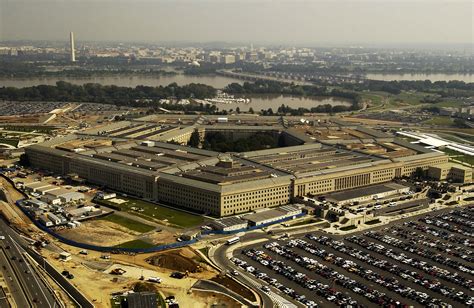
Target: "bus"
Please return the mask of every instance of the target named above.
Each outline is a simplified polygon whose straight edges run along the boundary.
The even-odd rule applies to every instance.
[[[232,238],[226,241],[227,246],[228,245],[231,245],[236,243],[240,241],[240,237],[235,237],[233,238]]]

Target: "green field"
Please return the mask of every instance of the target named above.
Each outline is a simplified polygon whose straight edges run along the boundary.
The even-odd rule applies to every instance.
[[[450,149],[449,149],[446,148],[441,150],[448,155],[453,159],[463,162],[468,163],[466,164],[474,165],[474,156],[467,155]]]
[[[136,240],[128,241],[115,246],[113,247],[122,248],[133,248],[131,249],[138,248],[150,248],[156,246],[158,246],[151,243],[138,239]]]
[[[453,120],[451,117],[445,116],[434,116],[429,120],[425,121],[424,124],[435,125],[446,126],[450,126],[453,124]]]
[[[415,106],[423,103],[420,101],[428,94],[421,92],[403,92],[397,95],[390,94],[386,92],[380,92],[373,91],[369,92],[365,92],[361,93],[363,99],[371,101],[369,110],[383,110],[404,107]]]
[[[209,254],[209,247],[206,247],[199,249],[200,252],[207,257]]]
[[[12,139],[0,138],[0,144],[7,144],[12,146],[17,147],[19,142],[19,139]]]
[[[114,214],[112,214],[101,218],[104,220],[106,220],[117,224],[127,228],[134,231],[141,233],[144,233],[149,232],[155,229],[155,227],[150,225],[144,224],[135,220],[134,220]]]
[[[177,210],[134,198],[118,197],[119,199],[128,200],[127,202],[120,204],[113,203],[109,201],[99,201],[99,204],[107,205],[111,205],[125,211],[132,213],[132,214],[144,217],[148,219],[151,218],[159,222],[161,221],[165,221],[178,227],[186,228],[190,227],[194,227],[200,224],[204,221],[204,217],[200,215],[188,213],[183,211]],[[140,211],[134,210],[132,208],[140,209]]]
[[[457,101],[445,101],[437,103],[436,103],[432,106],[439,107],[459,107],[463,104],[461,102]]]

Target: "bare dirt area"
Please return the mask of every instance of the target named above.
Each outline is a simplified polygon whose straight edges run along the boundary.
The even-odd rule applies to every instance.
[[[107,246],[114,246],[124,242],[134,240],[139,233],[130,230],[115,223],[103,220],[95,220],[84,222],[79,228],[71,229],[65,229],[58,231],[59,234],[69,239],[85,243]]]
[[[247,288],[238,283],[232,279],[228,277],[224,276],[217,276],[209,280],[211,280],[229,289],[247,299],[252,302],[256,301],[255,295]]]
[[[175,234],[167,230],[163,230],[159,232],[152,232],[147,234],[146,237],[149,241],[156,245],[164,244],[169,243],[176,241],[175,236]]]
[[[160,267],[168,269],[173,270],[184,272],[196,272],[199,266],[197,262],[191,259],[184,258],[178,254],[172,253],[167,254],[162,254],[151,257],[147,261],[151,264]]]
[[[95,307],[100,308],[110,307],[110,293],[121,291],[128,288],[137,279],[130,279],[132,278],[104,274],[103,272],[90,269],[83,265],[80,259],[73,258],[73,260],[65,262],[59,261],[57,258],[57,253],[48,253],[48,259],[59,271],[68,270],[76,277],[70,281],[85,294],[88,298],[94,302]]]
[[[26,228],[31,228],[34,226],[26,215],[17,207],[15,203],[16,201],[24,198],[22,194],[15,189],[3,176],[0,176],[0,211],[5,217],[9,222],[15,225],[21,229],[26,230]]]
[[[110,307],[110,295],[114,292],[129,290],[139,281],[140,276],[144,276],[145,280],[149,277],[158,277],[162,278],[162,283],[154,285],[164,295],[174,295],[182,307],[209,307],[213,304],[218,303],[226,304],[222,307],[240,307],[240,305],[236,306],[234,301],[225,296],[214,297],[214,293],[202,293],[191,292],[192,287],[199,279],[210,279],[218,274],[214,269],[206,264],[201,263],[202,267],[202,272],[191,273],[183,279],[176,279],[169,276],[174,270],[148,264],[146,260],[157,255],[179,255],[181,260],[189,258],[194,262],[198,262],[199,258],[192,249],[187,247],[159,253],[141,254],[110,254],[110,259],[105,260],[100,257],[105,254],[89,250],[87,255],[80,255],[81,249],[69,246],[55,240],[47,249],[43,249],[43,253],[59,271],[69,270],[75,277],[72,281],[87,297],[94,301],[94,305],[99,308]],[[72,260],[65,262],[58,261],[59,253],[64,250],[71,253]],[[122,275],[115,275],[109,273],[118,268],[125,271]],[[182,261],[188,265],[190,261]]]
[[[202,308],[213,307],[238,308],[242,307],[242,304],[227,296],[223,294],[213,292],[209,292],[194,290],[191,294],[187,294],[187,298],[183,300],[179,300],[180,306],[185,307]]]

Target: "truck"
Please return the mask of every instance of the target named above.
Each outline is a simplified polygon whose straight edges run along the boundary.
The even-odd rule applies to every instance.
[[[156,283],[160,283],[162,282],[161,278],[157,277],[149,277],[147,280],[147,281]]]
[[[227,240],[226,243],[227,245],[231,245],[236,243],[240,241],[240,237],[234,237],[232,238]]]

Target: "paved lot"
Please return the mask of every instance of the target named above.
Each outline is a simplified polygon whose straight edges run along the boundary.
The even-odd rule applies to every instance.
[[[270,287],[272,291],[292,300],[300,298],[299,302],[312,307],[311,301],[321,307],[331,307],[349,303],[366,307],[379,306],[390,304],[398,307],[409,306],[445,306],[460,307],[473,306],[474,270],[474,243],[473,238],[474,206],[450,210],[445,210],[411,218],[365,232],[345,237],[328,235],[322,232],[315,232],[294,238],[271,240],[263,244],[256,244],[234,250],[233,262],[250,275]]]

